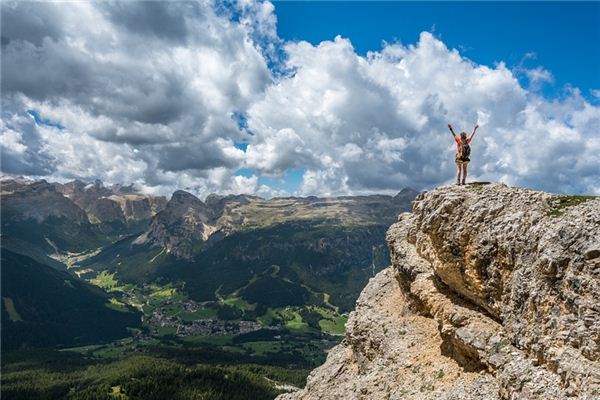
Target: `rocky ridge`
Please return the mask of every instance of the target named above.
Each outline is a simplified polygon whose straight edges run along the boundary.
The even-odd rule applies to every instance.
[[[112,222],[125,222],[148,221],[166,206],[167,201],[164,196],[152,196],[140,193],[133,185],[126,186],[118,185],[105,186],[100,180],[96,180],[92,183],[87,184],[79,180],[75,180],[64,184],[53,183],[57,190],[87,212],[91,221],[95,223]]]
[[[153,219],[148,230],[138,237],[133,243],[138,244],[151,243],[161,245],[169,252],[180,258],[192,258],[194,247],[205,242],[216,229],[209,216],[210,212],[205,203],[188,192],[179,190],[174,193],[164,209],[156,215]]]
[[[108,223],[149,222],[151,217],[166,207],[167,199],[163,196],[152,196],[140,193],[132,186],[125,186],[119,185],[105,186],[99,179],[89,184],[76,180],[64,184],[42,180],[34,181],[19,177],[1,176],[0,181],[3,206],[9,207],[19,219],[24,220],[31,218],[40,223],[52,216],[59,218],[63,217],[78,223],[89,222],[96,224]]]
[[[56,190],[54,186],[44,180],[33,182],[21,182],[14,180],[3,180],[1,197],[3,218],[15,221],[24,221],[30,219],[40,223],[51,217],[60,218],[65,218],[77,224],[85,224],[89,223],[86,213],[79,207]]]
[[[413,204],[413,212],[402,214],[390,228],[387,237],[394,264],[371,280],[359,298],[346,326],[346,336],[342,343],[331,350],[325,364],[312,372],[303,391],[280,396],[279,400],[306,399],[594,399],[600,398],[600,307],[596,297],[600,291],[600,199],[559,196],[496,184],[441,188],[419,196]]]
[[[168,202],[164,196],[153,196],[140,193],[134,185],[114,185],[106,186],[99,180],[89,183],[78,180],[65,183],[49,183],[44,180],[34,181],[20,177],[2,176],[0,180],[3,222],[32,220],[41,225],[51,217],[62,219],[68,224],[80,225],[89,231],[90,243],[95,240],[98,246],[105,244],[107,238],[121,238],[128,235],[139,235],[132,244],[159,247],[179,258],[190,260],[209,243],[213,243],[237,231],[261,229],[281,224],[301,221],[331,225],[355,226],[388,225],[398,213],[407,210],[411,200],[419,193],[407,187],[394,197],[384,195],[320,198],[312,196],[304,198],[294,197],[266,199],[248,195],[209,195],[204,202],[192,194],[182,190],[175,191]],[[60,253],[76,250],[51,243],[43,252]],[[20,240],[18,248],[11,246],[11,250],[23,253],[26,241]],[[53,234],[44,233],[42,240],[53,242]],[[6,236],[5,241],[18,239]],[[40,231],[37,226],[32,226],[34,230]]]
[[[153,215],[160,211],[166,203],[166,198],[159,196],[150,196],[137,192],[135,187],[118,185],[104,186],[99,180],[89,184],[77,180],[63,184],[4,175],[0,179],[0,192],[2,231],[2,247],[17,253],[33,257],[36,261],[61,269],[65,268],[61,261],[70,253],[77,253],[98,248],[128,235],[138,234],[146,229]]]
[[[136,245],[148,244],[163,247],[169,253],[184,259],[192,259],[196,251],[209,243],[213,243],[236,231],[266,228],[278,224],[302,221],[320,222],[330,225],[342,225],[346,226],[388,224],[392,222],[398,213],[406,210],[411,200],[419,193],[409,188],[404,188],[396,197],[381,195],[326,198],[311,197],[301,198],[296,197],[265,199],[259,197],[246,195],[234,195],[222,196],[213,194],[208,196],[205,203],[190,193],[180,190],[176,191],[163,210],[157,213],[151,222],[150,227],[133,242]]]

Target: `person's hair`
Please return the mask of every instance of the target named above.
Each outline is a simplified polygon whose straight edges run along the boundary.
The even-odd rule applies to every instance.
[[[460,137],[461,135],[461,139],[466,139],[467,137],[467,136],[466,132],[462,131],[464,132],[461,132]]]

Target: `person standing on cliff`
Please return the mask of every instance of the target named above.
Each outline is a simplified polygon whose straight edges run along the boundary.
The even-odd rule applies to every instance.
[[[476,131],[480,127],[476,124],[471,135],[467,138],[466,132],[461,132],[460,137],[455,134],[451,125],[449,123],[448,126],[452,134],[457,145],[457,153],[455,159],[457,167],[457,185],[465,185],[467,174],[468,164],[470,161],[470,151],[471,153],[470,144],[472,139]],[[462,184],[461,181],[461,172],[462,174]]]

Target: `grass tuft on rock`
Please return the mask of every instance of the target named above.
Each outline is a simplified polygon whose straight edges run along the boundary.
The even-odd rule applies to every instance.
[[[480,181],[482,182],[474,181],[476,182],[471,182],[467,183],[467,187],[473,190],[479,191],[479,190],[483,189],[484,186],[491,184],[491,182]]]
[[[597,198],[597,196],[583,195],[561,195],[557,196],[554,196],[546,201],[550,207],[546,214],[548,216],[553,217],[557,217],[563,214],[567,207],[576,206],[590,200],[593,200]]]

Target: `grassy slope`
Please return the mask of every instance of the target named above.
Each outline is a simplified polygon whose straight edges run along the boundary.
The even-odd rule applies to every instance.
[[[344,311],[351,310],[359,293],[373,273],[371,266],[374,258],[376,271],[388,265],[389,256],[383,244],[386,226],[380,225],[346,226],[325,225],[317,221],[297,221],[275,225],[268,228],[237,232],[207,247],[198,254],[193,261],[178,260],[157,247],[132,244],[134,237],[123,239],[99,254],[81,263],[81,267],[114,272],[120,281],[139,284],[159,280],[166,282],[185,282],[185,289],[192,298],[199,301],[216,300],[215,292],[219,292],[224,297],[243,288],[240,295],[251,303],[258,303],[267,307],[306,304],[323,305],[323,293],[328,293],[330,303]],[[273,265],[279,266],[279,273],[273,277],[268,274]]]
[[[40,347],[58,345],[68,345],[108,340],[128,335],[127,326],[135,327],[140,325],[139,314],[126,307],[118,311],[110,307],[110,298],[101,290],[80,280],[65,272],[55,270],[30,258],[2,249],[1,255],[2,269],[2,296],[11,300],[3,301],[2,314],[2,349],[6,350],[24,347]],[[16,311],[22,321],[17,321],[14,317]],[[12,304],[12,310],[8,311],[7,304]]]
[[[78,224],[63,217],[59,218],[52,216],[40,223],[32,219],[17,222],[11,219],[11,215],[7,213],[3,212],[2,217],[2,236],[9,237],[22,240],[37,248],[42,249],[48,254],[56,252],[54,246],[62,251],[79,252],[99,247],[101,245],[110,243],[110,239],[104,236],[94,225],[87,223]],[[50,244],[47,239],[51,240],[54,245]]]

